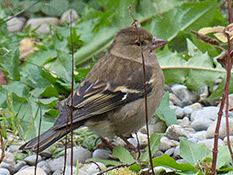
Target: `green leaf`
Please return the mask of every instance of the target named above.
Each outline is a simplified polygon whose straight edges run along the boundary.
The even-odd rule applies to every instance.
[[[13,80],[19,80],[20,77],[19,72],[19,50],[20,49],[16,48],[10,53],[10,56],[5,59],[5,63],[0,65],[8,72],[8,73],[7,77]]]
[[[50,3],[45,3],[43,4],[43,8],[41,8],[41,11],[45,13],[46,15],[51,16],[59,16],[68,9],[68,1],[66,0],[52,0],[50,1],[48,2]]]
[[[194,165],[199,163],[206,157],[211,155],[211,151],[207,149],[205,145],[203,144],[196,144],[189,141],[185,138],[180,138],[180,154],[184,160],[188,162],[189,163],[194,166]]]
[[[57,51],[57,59],[56,57],[55,61],[48,63],[46,65],[47,70],[54,73],[57,76],[61,77],[63,81],[67,81],[65,82],[70,83],[71,81],[71,55],[68,54],[66,50],[61,49]]]
[[[114,147],[112,156],[118,158],[120,161],[121,162],[125,164],[131,163],[134,162],[134,159],[129,152],[129,151],[124,148],[125,147],[119,146],[115,146],[117,147]]]
[[[170,109],[169,104],[169,94],[167,91],[163,96],[162,100],[156,114],[157,114],[158,118],[161,120],[165,121],[168,127],[169,126],[173,124],[176,124],[177,122],[177,120],[175,112],[174,111],[176,110]]]
[[[49,85],[51,86],[47,86],[41,94],[43,97],[54,97],[52,96],[58,97],[58,95],[59,95],[57,91],[53,85]]]
[[[216,68],[214,64],[214,60],[212,59],[205,52],[204,54],[197,49],[192,43],[190,40],[187,40],[189,51],[188,49],[189,56],[191,56],[187,61],[183,58],[184,57],[176,52],[173,52],[169,51],[166,47],[161,53],[160,51],[157,55],[161,67],[162,67],[165,77],[166,82],[167,84],[174,83],[178,83],[185,84],[188,88],[196,91],[201,87],[205,85],[207,85],[212,88],[215,83],[217,79],[225,76],[225,70],[219,66],[220,64],[219,63],[215,63],[217,65]]]
[[[90,161],[96,162],[100,162],[107,166],[116,166],[120,164],[120,162],[118,161],[113,160],[109,160],[101,159],[93,158],[89,160],[92,160]]]
[[[188,33],[192,30],[197,30],[203,27],[208,25],[208,23],[212,21],[213,18],[218,5],[216,0],[212,1],[208,0],[210,1],[194,2],[188,2],[184,3],[180,6],[178,6],[171,10],[163,14],[162,19],[161,16],[157,16],[153,18],[152,22],[148,24],[147,29],[152,32],[153,35],[161,38],[169,40],[169,41],[175,38],[180,31],[184,31]],[[164,30],[164,29],[168,28],[169,26],[169,30]]]
[[[155,133],[151,135],[150,138],[150,143],[151,151],[152,157],[158,149],[160,145],[160,141],[161,137],[165,134],[161,134]],[[148,145],[145,149],[145,152],[142,154],[141,159],[143,161],[149,161],[149,160]]]
[[[153,159],[153,166],[163,166],[168,168],[175,169],[183,171],[191,171],[195,172],[196,171],[194,167],[190,164],[185,164],[181,163],[183,164],[176,163],[176,161],[172,158],[166,154],[165,154],[161,156]]]
[[[222,146],[218,148],[218,152],[217,163],[216,168],[218,168],[218,169],[222,167],[231,161],[231,156],[229,151],[228,146]]]

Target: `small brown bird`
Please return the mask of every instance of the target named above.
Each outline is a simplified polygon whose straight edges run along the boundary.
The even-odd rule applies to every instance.
[[[167,43],[165,40],[154,38],[151,33],[141,28],[127,27],[120,30],[117,34],[107,54],[96,63],[87,75],[85,79],[73,93],[73,106],[71,106],[71,95],[67,98],[66,102],[53,126],[47,131],[40,135],[40,141],[38,144],[38,138],[35,138],[29,141],[20,147],[21,150],[31,149],[34,153],[37,149],[37,145],[39,144],[39,151],[42,151],[60,139],[71,131],[70,124],[70,118],[69,116],[68,129],[66,132],[67,115],[69,115],[71,110],[70,108],[73,107],[73,129],[79,128],[79,127],[84,125],[88,127],[98,135],[104,137],[113,138],[114,136],[125,137],[136,131],[145,125],[145,113],[144,84],[142,60],[142,51],[144,56],[146,72],[146,81],[148,101],[148,116],[151,118],[161,102],[164,88],[164,76],[154,53],[153,52],[156,48],[160,47]]]

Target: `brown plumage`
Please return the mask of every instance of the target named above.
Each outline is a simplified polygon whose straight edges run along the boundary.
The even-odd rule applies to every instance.
[[[141,50],[142,50],[145,61],[146,69],[146,80],[148,99],[148,115],[151,118],[161,102],[164,86],[164,76],[155,55],[153,51],[157,48],[164,45],[167,41],[159,39],[155,39],[147,30],[141,28],[127,27],[118,32],[107,54],[97,62],[85,78],[85,79],[74,92],[73,99],[73,128],[75,129],[83,125],[87,126],[97,134],[103,137],[126,136],[136,131],[145,124],[143,72]],[[42,151],[67,134],[66,132],[67,114],[69,114],[71,105],[70,102],[71,96],[69,96],[57,119],[52,127],[40,136],[39,151]],[[19,148],[23,150],[30,149],[36,152],[37,146],[37,138],[34,138]],[[70,120],[69,123],[68,130],[68,134],[70,131]]]

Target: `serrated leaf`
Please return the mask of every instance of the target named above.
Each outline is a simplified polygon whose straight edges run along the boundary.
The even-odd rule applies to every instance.
[[[193,143],[189,141],[185,138],[180,138],[180,154],[183,159],[189,163],[194,166],[201,161],[206,157],[210,156],[211,155],[211,151],[207,149],[205,145],[203,144],[199,144]]]
[[[134,162],[134,159],[129,152],[129,151],[124,148],[125,147],[119,146],[115,146],[117,147],[114,147],[112,156],[113,156],[119,159],[120,161],[121,162],[125,164],[131,163]]]

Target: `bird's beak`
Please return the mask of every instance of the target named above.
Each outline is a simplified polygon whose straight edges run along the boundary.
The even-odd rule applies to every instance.
[[[154,50],[163,46],[169,42],[167,41],[166,40],[153,37],[152,41],[151,50]]]

